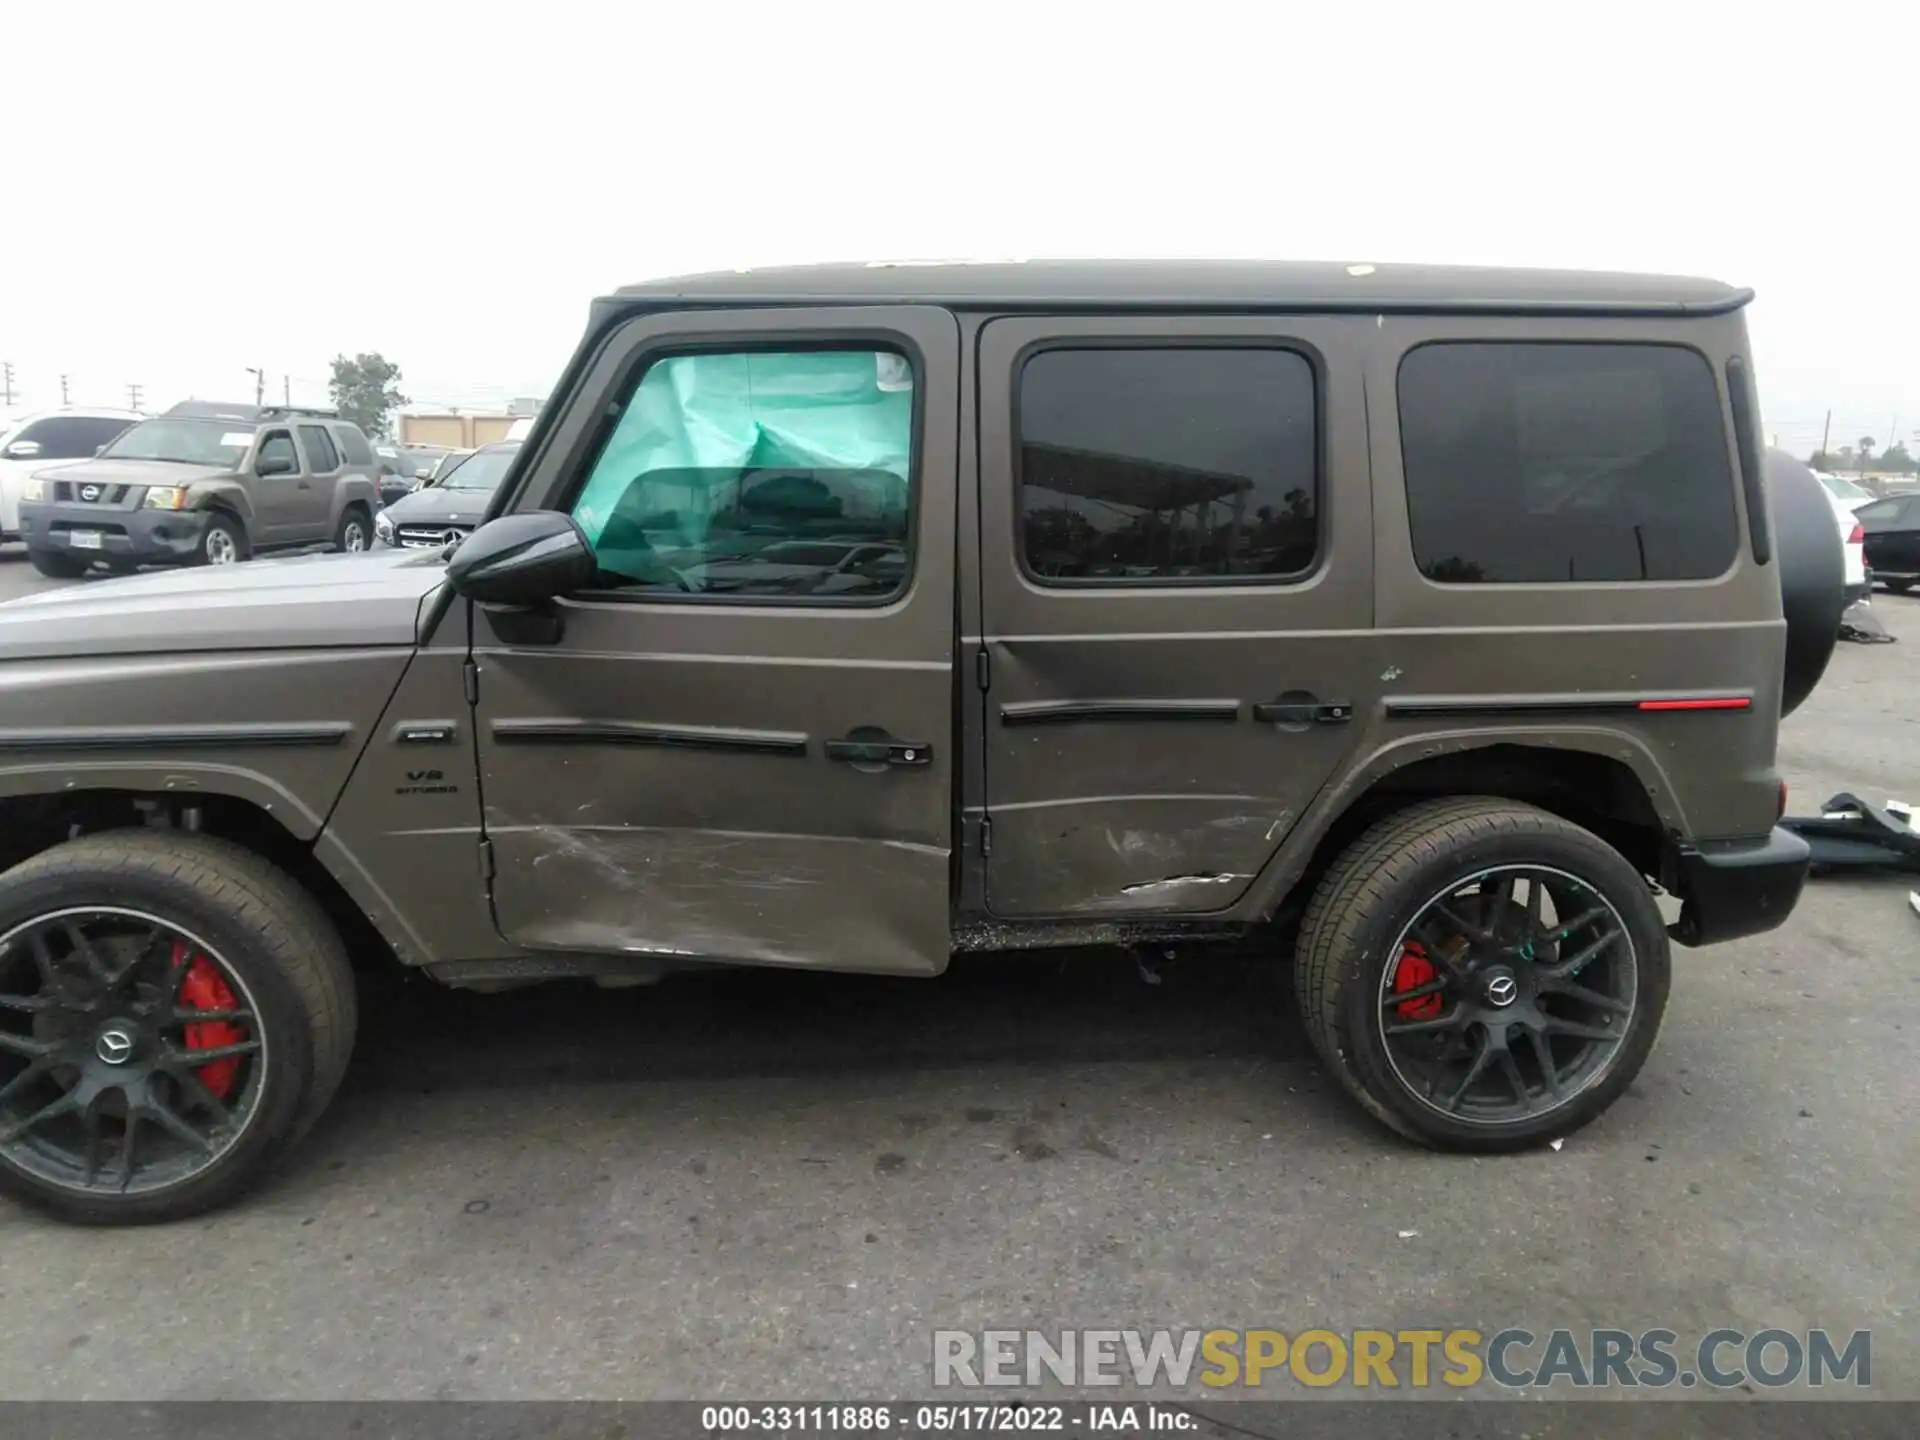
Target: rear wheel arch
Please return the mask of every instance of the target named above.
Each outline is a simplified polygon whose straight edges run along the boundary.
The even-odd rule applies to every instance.
[[[1269,915],[1296,915],[1320,878],[1344,849],[1383,817],[1422,802],[1450,796],[1491,797],[1534,806],[1601,836],[1647,876],[1658,876],[1669,836],[1687,832],[1672,785],[1653,758],[1628,737],[1609,733],[1587,737],[1595,748],[1576,747],[1563,733],[1549,740],[1505,734],[1464,737],[1415,737],[1379,753],[1323,804],[1317,825],[1312,814],[1284,843],[1266,880],[1272,898],[1261,907]]]

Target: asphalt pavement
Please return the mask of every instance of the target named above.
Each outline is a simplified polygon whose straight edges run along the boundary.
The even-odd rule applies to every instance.
[[[1920,925],[1901,881],[1817,880],[1782,932],[1706,951],[1677,950],[1674,992],[1658,1047],[1636,1084],[1608,1115],[1555,1150],[1493,1160],[1432,1155],[1394,1141],[1356,1111],[1310,1058],[1277,967],[1251,962],[1177,963],[1153,986],[1121,955],[964,959],[937,982],[734,972],[611,994],[571,986],[475,997],[396,977],[366,983],[361,1043],[344,1094],[274,1182],[236,1208],[184,1225],[140,1231],[76,1231],[0,1205],[0,1398],[880,1398],[928,1393],[932,1330],[1041,1327],[1620,1328],[1873,1330],[1873,1393],[1920,1399],[1920,1247],[1916,1241]],[[1898,645],[1841,645],[1822,689],[1785,727],[1782,754],[1799,811],[1838,791],[1920,799],[1920,599],[1875,600]],[[0,596],[41,587],[17,552],[3,553]]]

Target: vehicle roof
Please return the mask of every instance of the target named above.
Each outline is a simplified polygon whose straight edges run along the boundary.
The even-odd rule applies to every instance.
[[[349,426],[354,423],[330,409],[269,404],[258,405],[242,402],[224,402],[189,399],[175,403],[159,418],[223,420],[232,423],[258,426],[266,423],[307,421]]]
[[[0,428],[8,428],[43,419],[62,417],[120,419],[136,420],[148,418],[138,412],[106,407],[71,405],[6,415],[0,418]]]
[[[873,262],[726,271],[659,279],[623,287],[611,298],[618,301],[679,300],[732,304],[859,303],[937,303],[957,306],[1023,308],[1068,304],[1118,308],[1220,307],[1294,310],[1663,313],[1725,313],[1746,305],[1753,293],[1715,280],[1663,275],[1510,268],[1244,260],[1037,260],[983,262]]]

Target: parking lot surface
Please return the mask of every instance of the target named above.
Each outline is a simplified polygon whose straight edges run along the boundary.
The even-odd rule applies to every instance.
[[[9,1398],[879,1398],[930,1393],[930,1332],[991,1327],[1671,1328],[1693,1339],[1716,1327],[1873,1330],[1874,1394],[1920,1398],[1920,1252],[1913,1231],[1920,1166],[1920,965],[1905,881],[1819,880],[1782,932],[1705,951],[1677,950],[1673,998],[1655,1055],[1623,1101],[1559,1150],[1493,1160],[1411,1150],[1364,1119],[1310,1058],[1277,966],[1183,961],[1150,986],[1123,955],[973,959],[936,982],[762,973],[713,974],[616,994],[571,987],[474,997],[391,976],[364,985],[362,1040],[342,1099],[274,1182],[238,1207],[179,1227],[90,1233],[0,1207],[0,1395]],[[1840,790],[1920,800],[1920,601],[1881,596],[1874,604],[1900,645],[1841,645],[1820,692],[1785,725],[1782,754],[1798,812]],[[0,553],[0,597],[46,586],[10,551]]]

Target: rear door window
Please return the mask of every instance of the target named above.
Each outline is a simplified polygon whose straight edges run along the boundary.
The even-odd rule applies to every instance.
[[[1111,586],[1284,580],[1301,576],[1314,565],[1318,541],[1316,391],[1312,365],[1296,351],[1277,349],[1128,347],[1042,350],[1022,366],[1018,391],[1020,555],[1028,574],[1041,584]]]
[[[1432,581],[1455,584],[1706,580],[1723,575],[1734,562],[1739,536],[1727,435],[1715,373],[1699,353],[1676,345],[1443,342],[1420,346],[1406,355],[1399,370],[1399,414],[1412,544],[1418,569]]]
[[[302,444],[308,455],[311,472],[315,474],[327,474],[340,467],[340,458],[325,427],[318,425],[300,425],[298,428]]]

